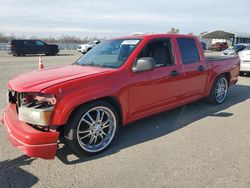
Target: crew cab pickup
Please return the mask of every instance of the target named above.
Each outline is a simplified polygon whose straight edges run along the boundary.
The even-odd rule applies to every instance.
[[[104,150],[109,146],[117,133],[118,128],[136,120],[180,106],[204,98],[214,104],[220,104],[224,102],[228,92],[228,87],[236,83],[238,79],[240,64],[239,56],[219,57],[205,57],[199,40],[192,35],[170,34],[151,34],[149,35],[136,35],[108,40],[101,43],[71,65],[53,68],[38,70],[20,75],[8,82],[8,104],[3,114],[3,123],[6,127],[11,143],[29,156],[47,159],[53,159],[56,154],[59,134],[64,136],[70,148],[76,152],[91,154],[95,154]]]

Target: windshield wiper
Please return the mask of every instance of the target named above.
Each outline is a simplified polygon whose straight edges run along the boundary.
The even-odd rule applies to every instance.
[[[80,64],[83,66],[87,66],[100,67],[106,67],[104,65],[100,64],[94,64],[94,62],[87,62],[89,63]]]
[[[91,61],[83,64],[80,65],[85,66],[94,65],[94,63],[95,62]]]
[[[106,63],[102,64],[103,67],[110,68],[117,68],[117,66],[112,65],[108,64],[104,64]]]
[[[104,63],[105,64],[94,64],[94,62],[87,62],[89,63],[79,64],[77,62],[77,65],[86,66],[100,67],[105,68],[118,68],[115,66]]]

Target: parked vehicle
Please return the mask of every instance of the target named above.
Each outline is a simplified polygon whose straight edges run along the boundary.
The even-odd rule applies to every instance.
[[[201,43],[203,50],[203,51],[207,50],[207,46],[205,42],[201,41],[200,43]]]
[[[222,54],[227,55],[234,55],[243,50],[244,50],[245,47],[249,45],[250,44],[245,44],[241,43],[243,44],[236,44],[232,47],[230,47],[222,52],[224,53]]]
[[[119,126],[125,125],[136,120],[180,106],[204,98],[213,104],[220,104],[225,101],[228,91],[228,87],[236,83],[238,79],[240,61],[238,56],[205,57],[198,39],[191,35],[165,34],[149,34],[151,35],[130,36],[104,41],[71,65],[34,71],[22,74],[8,82],[8,104],[3,113],[3,123],[7,128],[10,142],[30,157],[38,157],[46,159],[51,159],[55,157],[59,135],[63,134],[70,148],[76,152],[94,154],[105,150],[110,144],[117,133]]]
[[[243,50],[238,53],[240,60],[241,64],[240,62],[240,70],[241,74],[244,73],[250,73],[250,45],[248,46],[247,46],[243,49],[245,50]]]
[[[79,47],[77,49],[78,52],[82,52],[84,55],[86,53],[101,42],[101,40],[93,40],[95,41],[91,41],[85,44],[79,45]]]
[[[224,50],[228,48],[228,44],[225,42],[215,42],[217,43],[213,44],[212,43],[211,50],[220,51]]]
[[[26,39],[24,40],[12,40],[8,43],[7,48],[7,52],[15,56],[24,56],[27,54],[40,54],[53,55],[57,55],[59,51],[58,46],[59,45],[49,44],[48,44],[40,40]]]

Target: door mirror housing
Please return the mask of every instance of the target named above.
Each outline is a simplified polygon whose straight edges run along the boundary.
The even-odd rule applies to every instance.
[[[134,73],[135,72],[140,72],[152,70],[155,68],[156,64],[154,59],[150,57],[143,57],[139,59],[138,59],[132,69]]]

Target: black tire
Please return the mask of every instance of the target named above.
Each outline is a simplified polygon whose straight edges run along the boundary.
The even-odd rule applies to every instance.
[[[51,54],[52,56],[56,56],[56,53],[54,49]]]
[[[24,56],[26,55],[21,51],[17,52],[16,55],[17,57]]]
[[[104,151],[105,150],[110,146],[118,130],[119,126],[119,122],[118,115],[114,107],[108,103],[104,101],[98,100],[99,101],[94,101],[86,104],[80,107],[73,113],[69,119],[68,123],[65,125],[64,132],[64,136],[70,149],[79,154],[83,154],[94,155]],[[113,130],[112,126],[108,127],[105,128],[102,123],[96,123],[95,124],[92,128],[86,123],[81,119],[85,119],[86,114],[89,113],[92,117],[97,122],[97,116],[93,116],[95,107],[97,109],[100,107],[110,110],[107,112],[113,112],[112,116],[115,122],[113,126]],[[102,140],[99,144],[100,144],[100,148],[98,150],[98,145],[97,143],[96,145],[97,149],[89,149],[91,148],[91,144],[84,144],[83,142],[89,142],[89,143],[93,136],[97,138],[94,142],[98,142],[98,137],[100,141],[101,140]],[[107,128],[109,129],[105,136],[102,135],[98,133],[96,132],[100,131],[105,132]],[[87,130],[88,131],[89,131],[87,134],[86,129],[80,129],[87,126],[85,125],[89,126]],[[110,118],[106,119],[105,120],[105,115],[102,116],[103,120],[109,121],[107,120]],[[108,145],[101,145],[102,141],[103,142]],[[85,136],[80,137],[80,135],[86,134]],[[97,126],[99,126],[99,128],[93,128]],[[109,132],[111,128],[113,132]],[[92,134],[90,136],[86,136],[86,135],[90,134]],[[111,134],[110,137],[110,141],[108,135]],[[78,132],[80,132],[84,132],[86,133],[80,133]],[[87,120],[90,122],[90,119]],[[101,127],[103,126],[104,128]]]
[[[228,89],[228,81],[225,75],[220,75],[222,76],[218,76],[215,80],[212,87],[209,95],[207,99],[207,102],[211,104],[222,104],[225,100],[227,95]],[[221,82],[223,81],[224,84],[225,82],[225,88],[226,90],[222,98],[219,100],[218,96],[216,96],[216,90],[220,81]]]
[[[240,71],[239,75],[242,76],[246,75],[245,74],[244,72]]]
[[[47,53],[45,53],[46,56],[50,56],[51,52],[51,50],[48,50]]]
[[[47,56],[55,56],[56,54],[55,50],[50,49],[48,52],[49,53],[44,54]]]

